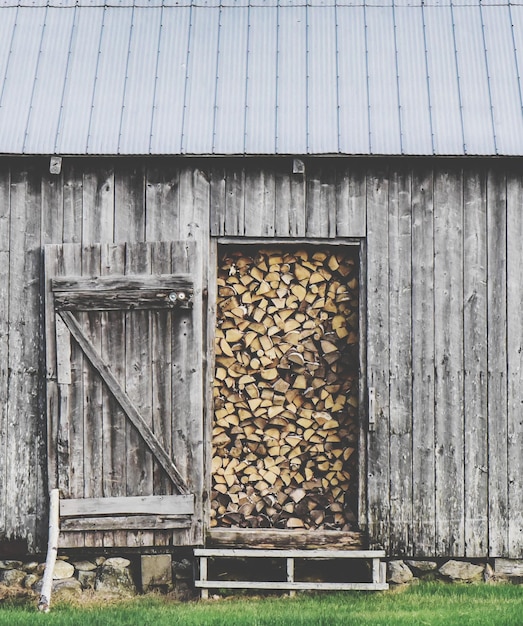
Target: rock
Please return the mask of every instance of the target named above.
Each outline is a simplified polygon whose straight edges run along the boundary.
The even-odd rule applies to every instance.
[[[98,566],[90,561],[83,560],[85,561],[72,562],[76,570],[82,571],[86,571],[87,572],[96,570],[97,567]]]
[[[26,572],[20,569],[6,569],[4,570],[0,570],[0,582],[9,587],[14,586],[21,586],[26,576]]]
[[[498,578],[495,573],[494,570],[491,565],[487,563],[484,570],[483,576],[484,580],[486,583],[490,583],[497,582]]]
[[[43,578],[40,578],[33,586],[33,591],[38,594],[40,595],[42,590],[43,582]]]
[[[484,570],[484,566],[460,561],[450,560],[438,569],[441,575],[453,581],[473,582],[482,580]]]
[[[406,560],[405,562],[411,570],[418,574],[422,574],[436,571],[438,567],[437,563],[435,561],[423,560]]]
[[[113,557],[106,560],[105,559],[104,565],[119,568],[129,567],[130,563],[131,562],[127,559],[120,557]]]
[[[94,589],[96,580],[96,571],[77,570],[76,574],[77,578],[81,585],[82,589]]]
[[[72,577],[74,573],[74,566],[67,562],[63,560],[57,560],[54,567],[53,572],[53,580],[58,580],[67,579]]]
[[[153,588],[164,588],[166,591],[172,588],[172,570],[171,555],[167,554],[162,554],[158,555],[141,555],[141,572],[142,588],[144,592],[148,591]]]
[[[111,594],[120,595],[132,595],[136,594],[136,588],[131,576],[130,572],[127,566],[122,566],[121,563],[130,562],[125,559],[114,558],[116,559],[108,559],[101,567],[95,582],[95,590]]]
[[[403,584],[411,582],[414,578],[414,577],[411,571],[403,561],[399,560],[395,561],[390,561],[387,566],[387,578],[389,582],[396,584]]]
[[[58,580],[53,583],[52,598],[53,603],[60,601],[67,601],[81,597],[82,589],[80,582],[74,578],[69,578]]]
[[[33,573],[30,573],[25,576],[23,583],[23,586],[28,589],[30,589],[34,587],[41,579],[42,578],[38,575]]]
[[[0,570],[19,569],[17,570],[22,569],[23,565],[24,564],[20,561],[12,560],[0,560]]]
[[[35,572],[39,565],[39,563],[35,561],[31,561],[33,562],[24,563],[22,568],[25,572],[30,573],[31,573]]]
[[[188,559],[181,559],[183,560],[173,562],[173,571],[175,575],[176,580],[192,580],[194,575],[194,571],[193,562]]]
[[[192,589],[192,586],[185,582],[177,582],[173,592],[171,592],[172,595],[176,600],[185,602],[194,599],[196,596],[194,589]]]

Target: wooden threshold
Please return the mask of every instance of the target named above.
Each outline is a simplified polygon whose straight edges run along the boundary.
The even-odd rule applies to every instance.
[[[270,529],[214,529],[208,532],[206,546],[213,547],[248,548],[271,549],[277,548],[288,549],[315,549],[320,548],[342,550],[360,550],[365,548],[367,543],[364,533],[360,532],[276,530]]]
[[[238,558],[302,558],[327,559],[339,558],[352,559],[366,559],[385,558],[386,554],[384,550],[350,550],[316,549],[312,551],[296,549],[257,549],[194,549],[195,556],[221,557]]]

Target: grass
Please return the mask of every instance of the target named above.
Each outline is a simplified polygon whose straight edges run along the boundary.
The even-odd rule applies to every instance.
[[[56,626],[114,626],[118,625],[149,626],[223,626],[247,625],[251,626],[316,625],[370,625],[377,626],[414,625],[447,626],[455,624],[481,626],[523,624],[523,587],[512,585],[466,585],[435,583],[424,583],[406,588],[377,593],[355,592],[310,595],[301,594],[294,598],[272,596],[263,598],[246,596],[196,602],[179,603],[160,596],[143,596],[130,600],[103,604],[92,602],[82,606],[55,605],[49,614],[37,613],[34,600],[20,604],[7,600],[0,606],[0,625],[19,626],[49,624]]]

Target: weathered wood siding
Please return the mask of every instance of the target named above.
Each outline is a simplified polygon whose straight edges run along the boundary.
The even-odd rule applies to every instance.
[[[522,181],[517,169],[505,164],[451,162],[430,167],[421,165],[375,169],[367,174],[368,316],[368,383],[376,388],[379,410],[377,430],[369,435],[369,531],[374,540],[393,554],[476,556],[503,554],[520,558],[523,551],[522,501],[523,485],[517,477],[522,465],[522,304]]]
[[[194,240],[203,252],[198,278],[204,288],[201,270],[209,248],[209,183],[202,171],[191,163],[182,168],[170,161],[164,161],[160,168],[155,161],[97,160],[64,160],[63,172],[58,176],[49,174],[49,159],[23,159],[0,160],[0,542],[19,539],[26,542],[31,550],[45,548],[48,498],[46,395],[44,389],[46,374],[43,293],[43,246],[52,243],[80,243],[86,246],[93,244],[169,240]],[[110,476],[101,476],[96,468],[88,475],[72,476],[71,480],[92,485],[92,493],[98,493]],[[85,393],[92,394],[92,402],[102,402],[100,388],[86,380]],[[88,444],[84,453],[95,465],[101,450]],[[107,261],[100,273],[115,269],[121,260],[114,258]],[[186,382],[173,401],[182,400],[188,389]],[[125,356],[122,352],[122,366],[125,367]],[[183,358],[199,358],[192,354]],[[130,444],[134,435],[128,433]],[[108,408],[103,405],[100,415]]]
[[[371,543],[383,546],[390,554],[522,557],[523,553],[522,415],[523,363],[523,179],[514,161],[459,160],[365,160],[305,159],[306,174],[292,174],[292,159],[142,159],[66,159],[59,177],[48,174],[49,159],[19,159],[0,164],[0,538],[27,538],[32,545],[45,535],[47,489],[42,288],[42,245],[49,243],[109,243],[195,239],[202,250],[202,266],[209,269],[209,325],[212,329],[214,250],[211,236],[228,238],[327,239],[359,238],[364,242],[366,258],[366,335],[367,372],[364,386],[376,389],[376,429],[367,436],[367,522]],[[207,381],[212,370],[204,360]]]
[[[333,159],[314,160],[307,164],[305,174],[293,174],[293,159],[283,159],[261,164],[259,160],[252,160],[220,166],[220,160],[211,170],[211,235],[218,236],[268,238],[310,238],[365,237],[365,208],[366,178],[361,163],[347,166]]]

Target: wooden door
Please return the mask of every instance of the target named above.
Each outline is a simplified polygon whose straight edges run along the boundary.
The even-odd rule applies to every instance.
[[[189,545],[202,542],[202,494],[203,480],[201,268],[194,241],[85,245],[75,244],[52,245],[45,248],[46,296],[46,340],[50,486],[61,489],[62,545],[79,546]]]

